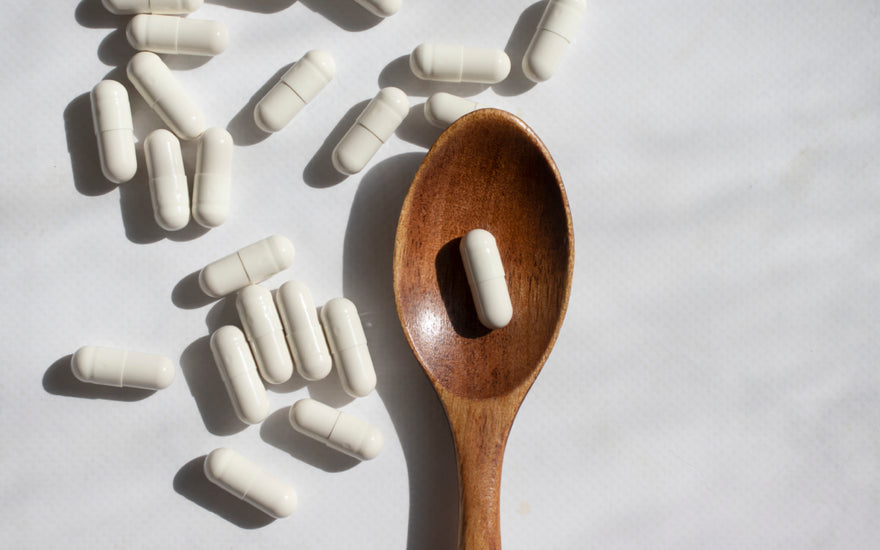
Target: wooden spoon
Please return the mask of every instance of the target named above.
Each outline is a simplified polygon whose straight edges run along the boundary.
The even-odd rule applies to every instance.
[[[407,340],[435,388],[448,416],[457,454],[460,488],[459,548],[467,550],[500,549],[499,501],[502,460],[507,438],[517,410],[550,353],[563,321],[570,293],[574,258],[573,232],[569,207],[560,175],[545,146],[524,122],[503,110],[478,110],[458,120],[435,141],[416,175],[402,207],[395,243],[393,274],[397,310]],[[504,266],[514,312],[512,321],[502,329],[490,331],[479,324],[459,252],[460,238],[473,228],[483,228],[495,235]]]

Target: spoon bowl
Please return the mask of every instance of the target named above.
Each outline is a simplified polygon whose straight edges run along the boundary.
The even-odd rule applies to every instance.
[[[568,203],[560,175],[545,146],[525,123],[506,111],[484,108],[459,119],[437,139],[417,172],[401,210],[394,250],[393,281],[397,310],[407,340],[434,387],[447,413],[458,459],[460,491],[459,549],[500,549],[499,499],[502,459],[509,431],[519,406],[548,357],[563,322],[570,293],[574,258],[573,230]],[[511,321],[505,328],[489,331],[478,320],[459,251],[460,238],[476,227],[493,233],[501,255],[514,313]]]

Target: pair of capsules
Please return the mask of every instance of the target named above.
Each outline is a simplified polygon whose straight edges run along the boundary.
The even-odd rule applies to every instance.
[[[203,0],[101,0],[107,11],[119,15],[127,15],[145,13],[184,15],[197,11],[204,4]],[[389,17],[398,11],[402,0],[356,0],[354,1],[375,15],[381,17]]]

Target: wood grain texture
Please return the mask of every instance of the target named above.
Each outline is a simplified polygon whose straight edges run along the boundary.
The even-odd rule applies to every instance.
[[[499,498],[502,461],[507,438],[517,410],[552,349],[564,317],[570,293],[574,258],[573,231],[568,203],[559,173],[545,146],[523,121],[504,111],[484,109],[462,117],[438,138],[417,172],[402,209],[396,237],[393,268],[396,305],[406,338],[438,393],[448,416],[459,462],[460,496],[459,549],[500,549]],[[478,320],[458,249],[461,237],[474,228],[486,229],[495,236],[505,269],[514,313],[509,326],[489,332]]]

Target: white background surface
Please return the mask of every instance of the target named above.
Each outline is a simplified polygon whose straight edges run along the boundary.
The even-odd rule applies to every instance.
[[[437,134],[420,115],[424,98],[437,89],[457,92],[518,113],[545,141],[565,179],[576,232],[576,269],[569,313],[557,345],[518,415],[507,449],[501,495],[503,542],[506,549],[639,548],[876,548],[880,535],[880,384],[878,322],[880,307],[880,156],[880,11],[872,1],[594,1],[559,73],[548,83],[529,87],[517,66],[544,4],[506,0],[406,0],[399,14],[380,22],[348,0],[215,0],[196,15],[225,22],[231,33],[230,49],[214,59],[185,58],[169,61],[212,125],[227,126],[236,140],[232,214],[221,228],[166,234],[152,220],[143,164],[135,180],[118,187],[100,178],[87,93],[103,77],[124,79],[124,65],[132,54],[121,31],[128,18],[108,15],[96,0],[73,2],[8,2],[0,26],[4,39],[2,253],[4,372],[0,385],[2,532],[8,548],[454,548],[458,516],[454,453],[441,407],[401,335],[391,292],[391,252],[397,216],[408,183]],[[316,385],[295,381],[270,393],[273,413],[263,425],[245,428],[234,417],[207,347],[208,332],[236,318],[231,302],[199,299],[193,273],[210,261],[272,233],[285,234],[298,246],[295,266],[266,283],[271,289],[293,277],[309,284],[319,304],[343,293],[359,304],[379,374],[377,393],[352,402],[342,394],[335,375]],[[69,373],[69,354],[88,342],[167,354],[181,367],[174,385],[153,395],[78,384]],[[206,483],[199,458],[217,446],[233,447],[297,487],[301,505],[292,517],[273,522]],[[253,104],[288,64],[318,46],[334,53],[339,77],[281,133],[265,138],[250,122]],[[295,434],[286,426],[286,407],[309,394],[365,417],[384,430],[387,446],[377,460],[360,464]],[[366,101],[386,84],[402,87],[414,105],[407,120],[364,172],[343,180],[329,168],[329,152]],[[409,75],[404,56],[423,40],[506,48],[515,66],[510,80],[496,86],[431,86]],[[162,124],[134,93],[137,139]],[[184,148],[191,174],[195,147]]]

